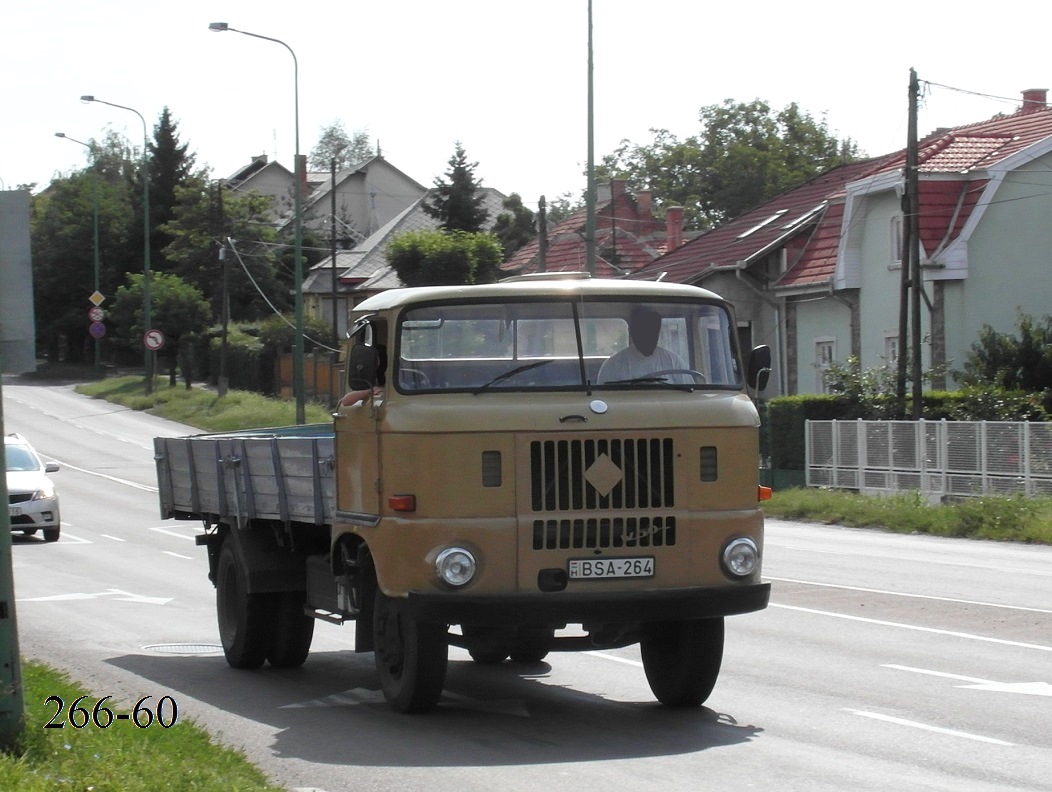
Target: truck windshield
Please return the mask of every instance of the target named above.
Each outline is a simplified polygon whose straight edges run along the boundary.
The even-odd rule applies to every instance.
[[[585,302],[555,301],[487,302],[427,304],[405,310],[399,324],[397,354],[393,365],[394,384],[400,392],[572,390],[576,389],[675,388],[741,389],[741,376],[734,325],[727,307],[719,302],[635,302],[622,300],[592,301]]]

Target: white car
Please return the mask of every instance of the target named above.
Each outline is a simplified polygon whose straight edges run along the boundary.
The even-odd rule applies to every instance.
[[[29,536],[41,529],[46,542],[58,541],[60,534],[60,520],[59,501],[53,482],[46,474],[58,471],[60,466],[55,462],[44,463],[26,439],[19,434],[13,433],[4,436],[6,464],[6,479],[8,492],[11,529]]]

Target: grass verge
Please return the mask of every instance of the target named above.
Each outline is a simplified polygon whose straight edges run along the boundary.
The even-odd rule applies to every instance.
[[[88,695],[64,675],[34,661],[22,661],[26,726],[14,750],[0,754],[0,789],[24,792],[53,792],[57,790],[91,790],[95,792],[153,792],[157,790],[236,790],[276,792],[281,788],[269,784],[264,775],[239,752],[212,742],[208,734],[187,720],[179,719],[167,729],[154,722],[142,729],[131,720],[116,720],[101,728],[89,719],[98,699],[89,695],[81,704],[87,711],[70,714],[70,708],[78,697]],[[108,700],[100,706],[111,710],[113,714],[128,713]],[[58,704],[46,701],[51,695],[63,699],[63,711],[57,715]],[[107,714],[99,709],[98,723],[107,723]],[[79,729],[71,725],[71,718],[81,725],[85,716],[90,720]],[[63,723],[63,728],[44,728],[47,723]],[[142,706],[156,708],[156,701],[151,699]],[[165,721],[171,723],[171,714],[165,711]],[[140,724],[148,719],[140,712]]]
[[[200,388],[186,388],[181,384],[171,388],[166,379],[156,378],[151,396],[144,393],[143,378],[138,376],[125,376],[106,379],[76,386],[76,392],[123,405],[131,409],[146,411],[167,419],[191,425],[207,432],[233,431],[238,429],[289,426],[295,424],[295,402],[280,400],[245,391],[230,390],[223,398],[213,391]],[[319,404],[310,402],[305,405],[306,423],[326,423],[331,421],[331,411]]]
[[[901,533],[919,533],[943,536],[1047,544],[1052,544],[1052,499],[1017,496],[990,496],[964,499],[932,506],[917,491],[877,497],[841,490],[791,488],[775,492],[762,508],[767,516],[868,528],[879,528]]]

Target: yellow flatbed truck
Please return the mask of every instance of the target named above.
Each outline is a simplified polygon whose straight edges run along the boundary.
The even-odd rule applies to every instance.
[[[464,647],[476,663],[541,662],[552,651],[608,649],[639,643],[645,674],[657,699],[671,706],[699,706],[715,686],[723,656],[724,617],[765,608],[770,586],[761,580],[764,488],[758,484],[758,414],[748,392],[763,388],[771,365],[769,347],[740,351],[732,306],[710,291],[685,285],[561,276],[519,278],[491,285],[394,289],[374,295],[354,308],[346,355],[347,388],[365,395],[343,400],[330,424],[154,440],[162,517],[201,520],[225,658],[235,668],[300,666],[308,656],[315,620],[356,623],[355,649],[373,652],[382,692],[394,710],[427,711],[441,700],[449,645]],[[651,317],[657,344],[637,337],[634,323],[641,312]]]

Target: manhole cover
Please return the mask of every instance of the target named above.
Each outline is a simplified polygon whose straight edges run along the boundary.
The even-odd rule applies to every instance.
[[[222,646],[218,645],[204,644],[159,644],[141,647],[145,650],[162,653],[186,655],[194,655],[218,653],[223,651]]]

